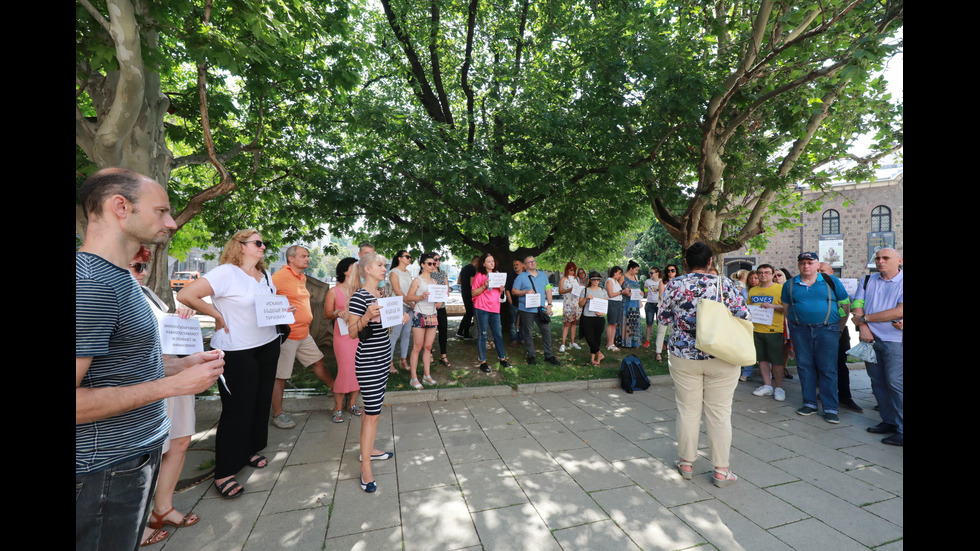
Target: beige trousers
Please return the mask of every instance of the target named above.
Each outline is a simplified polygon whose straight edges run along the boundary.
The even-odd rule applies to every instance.
[[[702,410],[705,416],[711,462],[715,467],[728,468],[732,437],[731,416],[733,397],[740,373],[740,368],[717,358],[706,360],[687,360],[670,355],[668,359],[670,373],[675,385],[675,399],[678,409],[677,426],[678,452],[681,459],[694,462],[697,458],[697,450]]]

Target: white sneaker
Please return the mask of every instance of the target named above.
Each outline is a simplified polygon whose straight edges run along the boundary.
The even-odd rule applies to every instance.
[[[752,392],[753,395],[758,396],[766,396],[773,395],[774,393],[773,387],[770,385],[762,385]]]
[[[566,349],[565,345],[561,345],[559,349],[560,354],[561,353],[563,353],[567,350]]]
[[[575,349],[577,350],[581,350],[581,348],[577,343],[573,342],[572,342],[570,346]]]
[[[777,401],[785,401],[786,397],[785,392],[782,388],[776,388],[774,391],[774,399]]]

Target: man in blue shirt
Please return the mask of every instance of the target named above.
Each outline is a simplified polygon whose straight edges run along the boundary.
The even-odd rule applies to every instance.
[[[536,323],[542,336],[545,353],[545,361],[555,365],[561,364],[552,354],[550,320],[546,322],[538,319],[538,311],[542,309],[550,319],[552,310],[552,297],[549,289],[547,276],[544,272],[537,269],[536,260],[533,256],[527,256],[524,261],[525,269],[516,279],[512,291],[512,296],[518,297],[520,324],[520,335],[525,344],[528,364],[533,366],[536,362],[532,328]],[[527,297],[532,294],[540,295],[540,307],[534,306],[530,307],[526,306]]]
[[[886,248],[877,251],[874,259],[879,273],[870,275],[866,282],[862,281],[855,296],[853,315],[854,323],[858,328],[861,341],[873,343],[878,362],[866,362],[867,371],[872,384],[872,389],[880,408],[882,422],[877,426],[867,428],[868,432],[879,434],[895,433],[884,438],[882,442],[889,445],[903,446],[904,440],[903,405],[903,286],[902,258],[895,249]]]
[[[842,307],[849,304],[849,297],[842,283],[835,276],[818,273],[819,259],[815,252],[806,252],[798,255],[798,267],[801,273],[782,287],[782,301],[785,308],[790,334],[796,353],[797,367],[803,392],[803,406],[796,411],[800,415],[810,415],[817,412],[817,389],[819,384],[820,399],[823,405],[825,420],[830,423],[839,423],[838,406],[837,356],[838,344],[838,322],[844,314]]]

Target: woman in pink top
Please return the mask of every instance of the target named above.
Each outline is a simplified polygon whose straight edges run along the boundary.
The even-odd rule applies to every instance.
[[[487,332],[489,328],[492,332],[501,369],[510,366],[505,357],[505,350],[502,337],[500,321],[500,298],[504,290],[504,283],[492,288],[489,285],[489,274],[496,272],[494,257],[488,253],[480,257],[477,272],[472,281],[472,293],[479,334],[477,345],[481,371],[488,374],[491,370],[486,361]]]
[[[325,301],[325,317],[334,320],[333,346],[338,365],[336,378],[333,388],[335,403],[333,422],[342,424],[345,420],[343,413],[345,397],[349,397],[350,412],[355,415],[361,415],[361,410],[356,404],[357,395],[360,389],[355,374],[355,355],[358,344],[357,336],[341,335],[340,324],[345,323],[349,315],[348,304],[349,298],[360,286],[356,259],[349,257],[341,260],[337,266],[337,285],[329,289]]]

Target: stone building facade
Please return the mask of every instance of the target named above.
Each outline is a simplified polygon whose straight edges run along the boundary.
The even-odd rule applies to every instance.
[[[745,248],[724,255],[724,272],[728,275],[741,268],[752,268],[765,263],[797,273],[797,255],[805,251],[819,252],[822,261],[831,261],[838,276],[845,278],[859,278],[874,270],[873,253],[883,247],[891,247],[903,254],[904,240],[904,191],[903,172],[890,179],[859,183],[836,184],[833,189],[838,195],[824,197],[820,211],[802,214],[800,226],[774,235],[765,251],[750,251]],[[821,191],[803,191],[808,196],[825,193]]]

